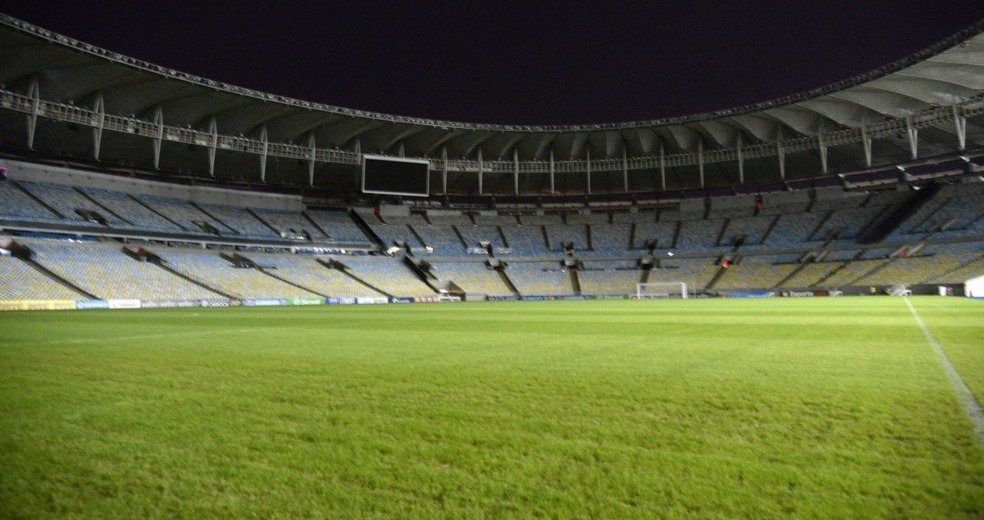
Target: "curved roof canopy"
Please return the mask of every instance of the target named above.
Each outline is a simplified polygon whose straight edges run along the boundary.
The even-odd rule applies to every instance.
[[[471,124],[373,113],[287,98],[220,83],[136,60],[0,15],[0,142],[7,149],[26,148],[67,158],[98,160],[102,164],[214,179],[219,182],[317,188],[330,193],[357,192],[360,155],[366,153],[430,159],[432,172],[431,194],[551,195],[616,194],[775,184],[922,160],[984,154],[984,21],[908,58],[863,75],[805,93],[744,107],[679,118],[597,125],[545,126]]]

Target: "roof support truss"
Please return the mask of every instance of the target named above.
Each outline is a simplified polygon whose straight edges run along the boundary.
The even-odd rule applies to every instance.
[[[260,159],[260,166],[261,182],[265,182],[266,177],[267,163],[269,148],[268,131],[266,125],[261,126],[260,138],[262,146],[262,151]]]
[[[867,118],[863,116],[861,129],[865,163],[867,167],[872,167],[872,139],[868,132],[867,122]]]
[[[153,121],[154,125],[153,158],[153,164],[155,169],[159,169],[161,151],[164,132],[164,128],[163,109],[159,104],[154,110],[154,117]]]
[[[659,167],[661,183],[661,188],[666,191],[666,165],[665,146],[661,137],[659,140]]]
[[[960,150],[965,150],[966,146],[966,117],[963,116],[958,105],[954,105],[952,107],[956,133],[958,140],[958,145]]]
[[[447,195],[448,179],[448,171],[447,150],[447,146],[442,146],[441,150],[442,164],[442,193]]]
[[[28,115],[28,126],[27,133],[28,141],[27,145],[29,149],[33,149],[38,117],[40,113],[41,104],[39,83],[36,77],[30,80],[28,95],[30,99],[30,111]]]
[[[786,177],[785,172],[785,147],[783,141],[783,130],[780,126],[777,135],[777,144],[776,142],[778,161],[779,165],[780,179],[784,181]]]
[[[705,188],[704,161],[704,144],[703,137],[699,136],[697,144],[698,144],[698,150],[697,154],[700,188],[703,189]]]
[[[308,147],[310,151],[310,158],[308,165],[309,186],[314,186],[314,175],[315,171],[317,150],[316,143],[316,138],[312,132],[308,137]]]
[[[567,146],[557,148],[554,134],[537,141],[539,149],[554,156],[550,163],[551,192],[556,193],[559,171],[563,183],[567,174],[586,174],[587,183],[578,183],[577,190],[594,191],[590,177],[597,172],[622,174],[621,188],[631,189],[628,171],[659,172],[658,186],[667,190],[667,169],[693,165],[703,170],[702,188],[712,187],[721,179],[707,178],[707,165],[738,161],[739,181],[745,183],[744,159],[778,157],[779,175],[785,179],[785,154],[817,150],[820,160],[817,168],[829,174],[831,170],[829,151],[831,147],[857,146],[858,160],[868,167],[873,167],[872,146],[874,139],[891,139],[900,133],[908,139],[910,156],[917,158],[927,153],[920,151],[919,130],[928,127],[942,129],[954,135],[948,147],[955,152],[968,141],[967,124],[984,114],[983,93],[951,105],[936,106],[898,118],[885,117],[869,123],[874,114],[861,115],[859,126],[827,130],[821,126],[819,133],[807,136],[796,134],[778,136],[772,126],[772,142],[744,143],[744,132],[737,132],[731,148],[708,150],[700,139],[688,149],[667,152],[664,137],[650,129],[641,135],[652,136],[652,154],[629,157],[623,141],[622,158],[606,156],[596,158],[598,147],[589,148],[588,133],[576,132],[572,138],[581,154],[566,160]],[[271,142],[260,132],[247,136],[230,133],[220,134],[216,125],[195,128],[165,123],[162,106],[158,105],[141,117],[107,112],[110,102],[99,104],[98,97],[84,105],[43,99],[39,81],[28,77],[26,88],[17,92],[1,87],[2,109],[27,115],[27,144],[35,146],[39,119],[90,129],[83,135],[93,148],[92,154],[102,159],[106,152],[101,145],[106,131],[130,135],[129,139],[140,139],[152,141],[154,167],[161,168],[160,158],[164,140],[207,148],[209,154],[208,175],[216,176],[218,148],[232,153],[259,156],[262,180],[266,182],[267,161],[272,157],[296,159],[307,165],[309,184],[312,179],[311,162],[344,165],[358,165],[362,145],[358,134],[346,143],[356,152],[329,147],[318,148],[309,142],[302,144]],[[516,192],[524,173],[546,174],[547,166],[537,160],[523,160],[520,146],[513,146],[513,158],[476,161],[473,157],[447,161],[437,157],[431,159],[432,168],[443,168],[450,172],[460,172],[469,180],[475,171],[514,174],[512,192]],[[470,146],[484,151],[480,143],[495,135],[490,133]],[[605,141],[606,150],[617,150],[617,142]],[[556,161],[556,153],[564,153],[565,160]],[[486,193],[483,177],[482,194]]]
[[[95,159],[98,160],[100,156],[102,136],[105,125],[105,120],[106,119],[104,98],[101,92],[96,95],[93,107],[94,114],[96,114],[95,125],[93,129],[93,154]]]
[[[905,117],[906,134],[908,139],[912,159],[916,159],[918,156],[918,129],[912,126],[912,116]]]
[[[514,194],[519,196],[519,166],[518,151],[514,147],[513,154],[513,162]]]
[[[549,157],[550,188],[551,194],[556,193],[555,186],[555,177],[556,171],[554,153],[553,149],[551,146]]]
[[[743,133],[739,132],[737,135],[737,142],[736,147],[739,176],[739,184],[744,184],[744,169],[743,138]]]
[[[590,148],[586,148],[586,180],[585,193],[589,195],[591,194],[591,157]]]
[[[826,139],[825,127],[822,122],[818,134],[818,146],[820,154],[822,173],[828,173],[828,149]]]
[[[622,152],[622,163],[623,185],[623,191],[629,192],[628,162],[626,146],[625,147],[623,143]]]
[[[212,116],[209,121],[209,147],[208,151],[209,169],[209,174],[211,177],[215,177],[215,166],[218,142],[218,127],[216,118]]]

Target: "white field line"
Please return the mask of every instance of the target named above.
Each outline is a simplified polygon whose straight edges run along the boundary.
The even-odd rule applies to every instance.
[[[981,447],[984,448],[984,409],[967,386],[948,358],[938,342],[921,318],[917,311],[912,305],[908,298],[904,298],[906,303],[933,350],[945,373],[956,393],[959,400],[963,405],[966,413],[973,426],[974,432]]]
[[[273,330],[274,328],[242,328],[238,329],[225,329],[179,332],[148,334],[121,336],[104,336],[66,339],[54,340],[42,342],[29,342],[21,343],[21,345],[37,345],[41,346],[62,345],[82,344],[112,342],[132,340],[165,339],[169,339],[177,337],[191,337],[212,335],[243,334]],[[277,330],[285,327],[276,327]]]

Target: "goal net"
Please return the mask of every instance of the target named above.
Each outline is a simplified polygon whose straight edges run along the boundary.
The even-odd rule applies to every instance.
[[[677,281],[678,282],[659,282],[637,283],[635,297],[639,299],[672,298],[688,299],[687,287],[686,283]]]

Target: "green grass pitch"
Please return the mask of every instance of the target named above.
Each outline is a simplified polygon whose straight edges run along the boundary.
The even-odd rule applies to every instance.
[[[903,298],[885,297],[811,299],[564,302],[0,313],[0,518],[486,518],[490,517],[695,518],[984,518],[984,452],[958,399]],[[984,301],[918,296],[911,301],[980,402],[984,400]]]

